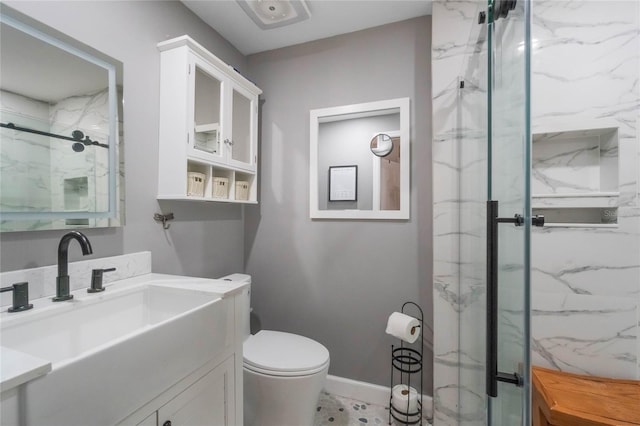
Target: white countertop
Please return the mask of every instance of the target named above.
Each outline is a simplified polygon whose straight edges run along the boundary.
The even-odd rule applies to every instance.
[[[45,360],[8,348],[0,347],[0,380],[1,378],[0,390],[3,391],[11,389],[40,376],[48,373],[52,370],[52,365],[50,361]]]
[[[105,292],[90,294],[83,289],[72,292],[75,297],[69,302],[52,302],[51,297],[31,300],[34,306],[31,310],[18,313],[9,313],[5,311],[0,314],[0,334],[2,328],[27,321],[37,320],[44,312],[48,314],[53,311],[70,309],[74,302],[95,298],[99,298],[106,293],[127,289],[136,286],[148,284],[173,286],[183,288],[217,293],[221,298],[232,297],[248,285],[239,281],[229,281],[222,279],[210,279],[172,275],[151,273],[113,282],[105,285]],[[50,372],[53,368],[51,362],[7,347],[0,346],[0,391],[6,391]]]

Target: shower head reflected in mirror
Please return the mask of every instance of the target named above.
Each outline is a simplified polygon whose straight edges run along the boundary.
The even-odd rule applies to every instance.
[[[391,153],[393,149],[393,143],[392,138],[388,135],[383,133],[379,133],[372,138],[370,142],[370,149],[373,154],[379,157],[385,157]]]

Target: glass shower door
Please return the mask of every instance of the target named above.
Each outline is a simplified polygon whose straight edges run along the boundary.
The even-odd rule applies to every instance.
[[[530,299],[530,228],[532,223],[530,201],[530,2],[520,0],[489,0],[487,19],[488,70],[487,91],[488,108],[487,125],[488,164],[487,183],[487,308],[486,389],[488,397],[488,424],[505,426],[530,425],[530,331],[529,327]]]
[[[459,144],[458,159],[460,166],[459,199],[459,282],[460,302],[458,418],[460,426],[530,426],[529,349],[529,239],[531,223],[529,177],[530,170],[529,75],[529,3],[522,0],[489,0],[478,4],[476,15],[479,19],[471,27],[465,56],[460,73],[455,134]]]

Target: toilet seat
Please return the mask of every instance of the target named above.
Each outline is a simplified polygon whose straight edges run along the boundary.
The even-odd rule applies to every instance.
[[[329,352],[323,345],[311,339],[299,335],[275,331],[263,330],[251,336],[243,344],[244,366],[248,370],[267,375],[274,376],[290,377],[310,375],[323,371],[329,364]]]

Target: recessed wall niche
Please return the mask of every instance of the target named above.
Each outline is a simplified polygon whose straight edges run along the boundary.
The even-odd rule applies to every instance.
[[[534,211],[538,214],[545,214],[547,225],[568,227],[577,226],[617,226],[617,209],[619,193],[618,182],[619,169],[618,148],[618,127],[612,127],[534,133],[532,140],[532,176],[531,185]]]
[[[67,212],[86,212],[90,211],[89,204],[89,182],[87,176],[80,176],[82,177],[71,178],[67,178],[63,180],[64,203],[64,210]],[[65,219],[65,225],[70,226],[89,226],[89,218],[76,218],[74,219]]]

